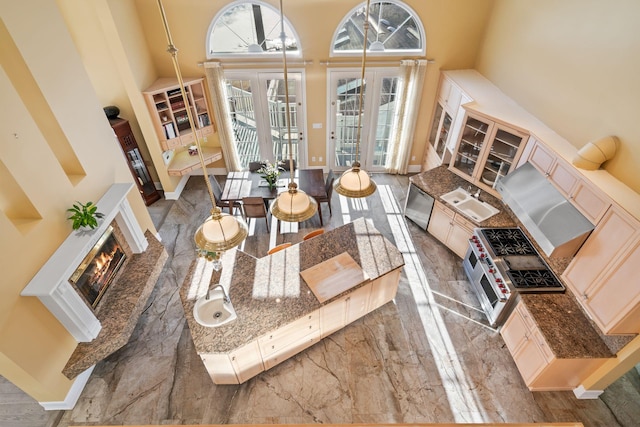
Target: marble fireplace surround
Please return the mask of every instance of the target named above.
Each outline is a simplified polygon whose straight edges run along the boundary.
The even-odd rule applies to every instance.
[[[102,326],[95,314],[68,280],[77,267],[107,229],[111,222],[115,220],[133,254],[145,252],[148,242],[134,215],[126,196],[133,187],[133,183],[117,183],[112,185],[97,203],[98,211],[103,213],[104,217],[96,229],[71,233],[21,292],[21,296],[36,296],[78,342],[89,342],[98,336]]]

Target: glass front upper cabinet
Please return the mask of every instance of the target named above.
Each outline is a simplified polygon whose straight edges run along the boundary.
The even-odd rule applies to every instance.
[[[443,107],[439,102],[436,108],[429,137],[429,141],[437,154],[439,165],[444,161],[448,161],[448,157],[445,159],[445,152],[452,124],[452,117]]]
[[[468,114],[465,121],[450,167],[452,171],[478,186],[495,194],[494,187],[498,176],[504,176],[514,168],[525,145],[528,137],[525,133],[508,127],[485,118]]]

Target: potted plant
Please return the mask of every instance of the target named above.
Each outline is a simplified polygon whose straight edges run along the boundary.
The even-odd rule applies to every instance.
[[[281,168],[273,165],[268,161],[263,162],[264,166],[256,172],[260,173],[262,178],[264,178],[267,183],[270,190],[274,190],[276,187],[279,176],[280,176]]]
[[[67,219],[73,221],[72,228],[76,230],[82,227],[93,229],[99,225],[97,220],[104,217],[103,213],[97,212],[97,206],[90,201],[85,204],[78,202],[75,203],[72,208],[66,210],[71,214]]]

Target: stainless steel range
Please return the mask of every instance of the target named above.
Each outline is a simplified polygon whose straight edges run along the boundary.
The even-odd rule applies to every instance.
[[[565,288],[541,257],[521,229],[517,228],[477,228],[469,242],[469,247],[462,263],[467,276],[488,318],[489,322],[493,327],[500,326],[511,311],[516,301],[517,293],[546,292],[563,292]]]

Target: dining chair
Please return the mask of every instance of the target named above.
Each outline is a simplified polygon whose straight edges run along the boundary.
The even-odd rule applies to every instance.
[[[324,233],[324,229],[320,228],[322,229],[317,229],[308,233],[307,234],[303,236],[303,241],[305,241],[312,238],[322,234]]]
[[[268,212],[265,205],[263,197],[244,197],[242,200],[242,207],[244,215],[245,220],[248,218],[265,218],[267,229],[268,232],[269,230]]]
[[[221,201],[222,193],[222,189],[220,185],[214,175],[210,175],[210,180],[216,204],[220,208],[222,212],[226,206],[229,210],[229,214],[233,215],[236,208],[241,210],[241,204],[239,201],[235,201],[232,203],[228,201]]]
[[[261,162],[250,162],[248,166],[250,172],[256,172],[264,166],[265,165]]]
[[[292,244],[291,242],[287,242],[276,246],[270,249],[267,254],[270,255],[277,252],[292,246]]]
[[[290,159],[283,159],[279,161],[278,166],[282,168],[283,170],[288,171],[290,170]],[[293,159],[293,166],[294,170],[297,168],[296,161],[297,160]]]
[[[330,169],[327,175],[325,183],[325,187],[326,197],[324,196],[319,197],[315,197],[318,204],[318,212],[320,220],[321,226],[323,225],[323,220],[321,207],[321,203],[327,203],[329,208],[330,214],[332,216],[331,202],[333,190],[333,184],[335,180],[335,176],[332,169]]]

